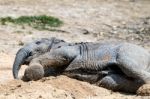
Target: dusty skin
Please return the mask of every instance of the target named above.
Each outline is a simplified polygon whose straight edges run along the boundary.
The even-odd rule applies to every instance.
[[[109,90],[84,82],[69,78],[65,76],[61,75],[57,77],[50,77],[44,78],[38,81],[24,82],[20,80],[14,80],[12,76],[12,66],[16,52],[21,48],[20,44],[30,42],[35,39],[43,37],[57,37],[65,40],[71,42],[91,41],[91,42],[108,40],[112,40],[125,41],[140,45],[144,47],[150,51],[150,14],[149,12],[150,8],[149,3],[150,5],[150,0],[35,0],[17,0],[0,0],[0,17],[9,16],[16,17],[24,15],[39,15],[43,14],[50,15],[57,17],[64,21],[64,25],[57,30],[59,31],[41,31],[28,27],[11,25],[0,25],[0,99],[134,99],[132,98],[141,99],[149,99],[150,96],[139,96],[132,94],[127,93],[113,92]],[[20,78],[23,74],[26,66],[22,66],[20,73]],[[138,91],[145,89],[145,87],[149,87],[149,85],[145,85]]]

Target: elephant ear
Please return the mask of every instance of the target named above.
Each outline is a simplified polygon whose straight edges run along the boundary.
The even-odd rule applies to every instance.
[[[56,38],[54,37],[51,38],[51,43],[48,47],[47,51],[50,51],[51,50],[53,45],[55,42]]]
[[[51,43],[48,48],[48,50],[49,52],[51,48],[52,49],[59,48],[59,47],[68,45],[70,44],[61,39],[55,38],[57,37],[53,37],[51,38],[50,39]]]

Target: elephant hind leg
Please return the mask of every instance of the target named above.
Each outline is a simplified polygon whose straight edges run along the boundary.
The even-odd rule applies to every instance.
[[[111,90],[116,91],[121,91],[131,93],[135,93],[140,86],[142,85],[142,82],[133,80],[132,78],[132,80],[123,76],[124,75],[114,74],[110,74],[112,75],[108,75],[103,78],[97,83],[98,85]]]
[[[142,48],[138,46],[130,44],[126,44],[123,46],[119,49],[118,48],[117,58],[116,56],[116,61],[118,65],[118,66],[125,75],[134,79],[141,80],[145,83],[147,84],[150,83],[150,79],[149,64],[149,52]]]
[[[138,62],[140,61],[134,59],[134,58],[126,56],[122,56],[117,59],[118,66],[125,75],[134,79],[141,80],[146,84],[150,83],[150,72],[149,72],[144,68],[146,67],[144,63],[143,66],[140,65],[143,65]]]

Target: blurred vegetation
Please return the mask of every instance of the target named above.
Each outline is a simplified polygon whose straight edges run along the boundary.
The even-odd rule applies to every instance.
[[[17,18],[8,17],[4,17],[0,18],[0,23],[3,25],[7,25],[8,23],[12,23],[17,25],[21,25],[23,26],[25,25],[30,26],[36,29],[41,30],[55,30],[51,28],[54,27],[58,27],[62,25],[63,23],[60,19],[50,16],[42,15],[38,15],[40,16],[21,16]]]

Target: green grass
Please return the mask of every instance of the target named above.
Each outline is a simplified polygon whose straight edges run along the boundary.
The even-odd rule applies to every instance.
[[[64,23],[59,19],[51,16],[41,15],[39,16],[21,16],[17,18],[7,17],[0,18],[0,21],[2,25],[7,25],[8,23],[12,23],[17,25],[21,25],[23,26],[25,25],[30,26],[36,29],[43,30],[48,30],[52,28],[50,27],[58,27],[62,25]]]

